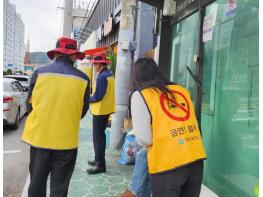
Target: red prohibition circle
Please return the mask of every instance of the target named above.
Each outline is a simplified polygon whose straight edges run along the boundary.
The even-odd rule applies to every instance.
[[[175,100],[169,98],[167,99],[164,93],[161,94],[160,99],[161,106],[166,115],[170,118],[177,121],[185,121],[189,119],[190,115],[190,106],[188,101],[184,95],[180,92],[172,90],[171,91],[171,92],[177,95],[180,95],[183,99],[187,105],[186,107],[183,106]],[[169,101],[174,104],[181,110],[184,112],[185,112],[186,115],[181,117],[178,117],[173,114],[166,108],[165,103],[166,102],[167,102]]]

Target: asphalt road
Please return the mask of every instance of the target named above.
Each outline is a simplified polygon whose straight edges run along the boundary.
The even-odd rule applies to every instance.
[[[22,192],[28,175],[29,174],[28,170],[29,162],[29,146],[26,144],[20,141],[20,137],[22,133],[27,115],[20,120],[20,124],[18,130],[13,130],[10,128],[4,126],[3,133],[3,189],[3,197],[21,197]]]

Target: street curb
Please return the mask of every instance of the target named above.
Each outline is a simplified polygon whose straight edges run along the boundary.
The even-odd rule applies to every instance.
[[[217,195],[211,190],[203,184],[202,185],[201,190],[200,197],[220,197]]]
[[[28,189],[30,182],[30,175],[28,175],[28,176],[25,183],[22,194],[21,193],[21,197],[28,197]]]

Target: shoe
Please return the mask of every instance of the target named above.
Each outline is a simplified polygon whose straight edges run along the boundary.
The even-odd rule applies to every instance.
[[[87,173],[90,174],[95,174],[102,173],[106,172],[106,169],[98,166],[96,164],[95,166],[89,169],[87,169]]]
[[[95,160],[90,161],[89,159],[88,163],[90,166],[94,166],[98,164],[97,163]]]
[[[137,196],[127,189],[125,189],[127,190],[118,196],[120,197],[137,197]]]

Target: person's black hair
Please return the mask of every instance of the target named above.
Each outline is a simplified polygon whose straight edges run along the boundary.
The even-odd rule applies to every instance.
[[[70,64],[74,65],[74,61],[70,58],[70,55],[60,53],[57,57],[54,58],[55,61],[59,60],[63,62],[64,62],[64,64],[67,62]]]
[[[105,63],[98,63],[101,64],[103,67],[107,67],[107,64]]]
[[[174,95],[167,87],[167,85],[174,84],[165,78],[161,73],[155,61],[151,58],[146,57],[144,58],[139,58],[134,64],[132,68],[131,85],[131,92],[133,92],[137,90],[142,90],[148,88],[156,88],[162,91],[168,99],[168,95],[169,95],[171,96],[169,97],[174,99]]]

